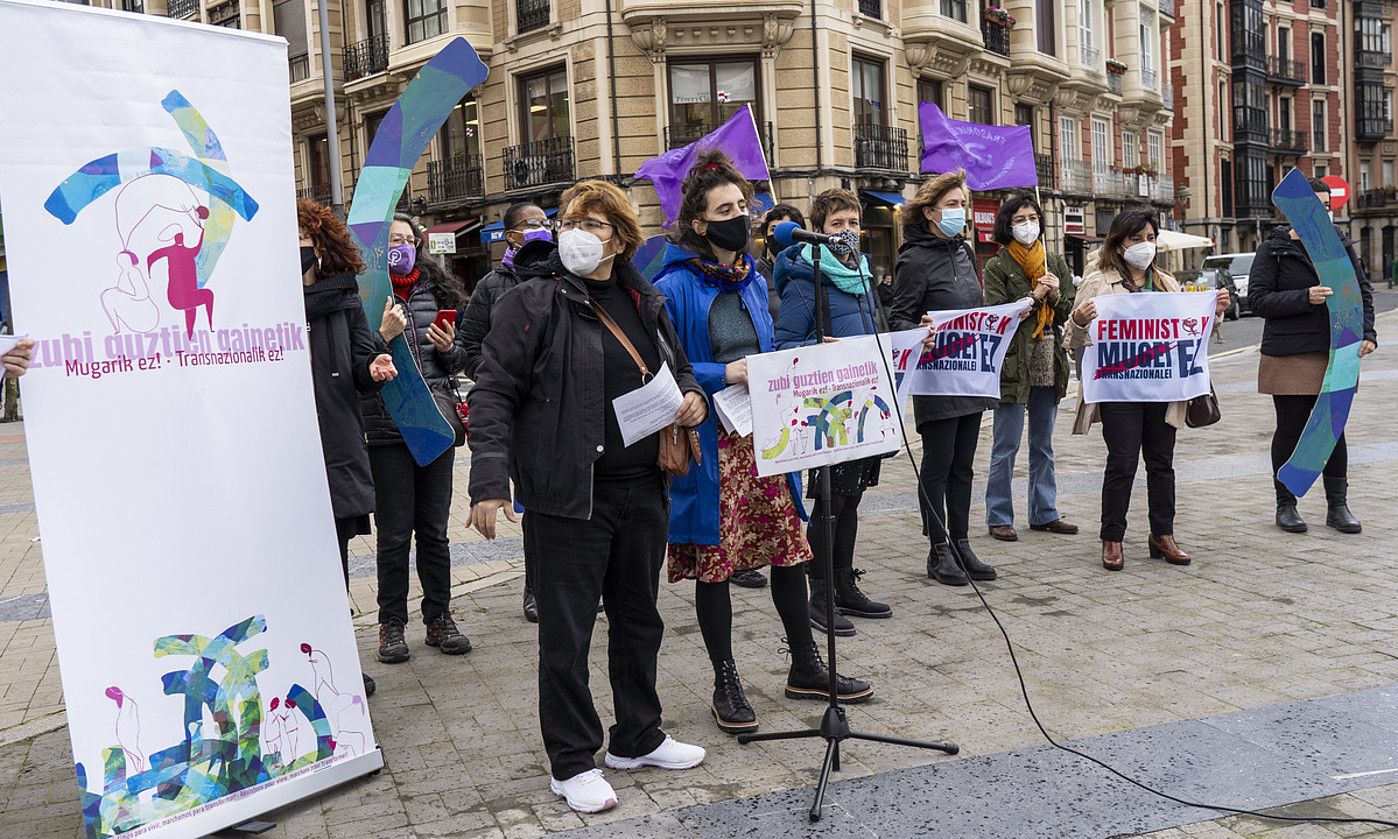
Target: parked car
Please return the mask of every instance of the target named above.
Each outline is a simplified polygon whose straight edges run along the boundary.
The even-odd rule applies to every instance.
[[[1254,257],[1254,252],[1212,255],[1204,260],[1201,272],[1206,278],[1212,273],[1212,284],[1214,288],[1225,288],[1229,290],[1232,300],[1224,316],[1230,320],[1236,320],[1240,315],[1250,312],[1247,301],[1249,276]]]

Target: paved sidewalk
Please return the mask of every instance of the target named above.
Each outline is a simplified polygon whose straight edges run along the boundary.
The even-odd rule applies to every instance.
[[[1023,521],[1023,456],[1018,468],[1021,541],[1005,546],[973,531],[973,544],[1003,575],[984,589],[1014,639],[1039,715],[1057,737],[1073,740],[1398,684],[1398,520],[1398,451],[1392,410],[1398,351],[1388,347],[1366,361],[1362,391],[1349,425],[1351,505],[1365,522],[1365,534],[1347,538],[1323,527],[1324,506],[1319,489],[1301,505],[1313,531],[1292,537],[1273,528],[1268,456],[1271,402],[1255,393],[1256,352],[1236,353],[1214,363],[1224,420],[1210,429],[1180,432],[1177,454],[1180,542],[1197,560],[1183,570],[1146,558],[1143,472],[1136,491],[1125,571],[1110,575],[1099,567],[1096,532],[1104,447],[1099,433],[1070,437],[1071,408],[1060,413],[1057,446],[1061,510],[1084,527],[1078,538],[1031,533]],[[465,530],[467,464],[462,457],[452,524],[455,613],[476,647],[467,657],[446,658],[423,645],[421,627],[409,628],[413,660],[391,668],[374,661],[372,541],[358,538],[352,591],[363,662],[380,685],[370,709],[387,765],[381,774],[275,813],[273,837],[532,836],[810,786],[819,758],[814,743],[738,745],[714,729],[708,709],[711,674],[693,614],[693,585],[662,585],[661,608],[668,627],[658,678],[667,731],[711,749],[707,764],[688,773],[607,773],[623,799],[614,812],[581,818],[550,795],[536,718],[535,632],[518,614],[522,568],[517,527],[507,525],[501,540],[488,544]],[[866,591],[896,608],[893,621],[858,621],[859,635],[841,644],[842,671],[875,681],[876,700],[850,709],[851,723],[862,729],[961,742],[962,756],[949,758],[872,744],[850,744],[844,752],[844,779],[1040,746],[1043,742],[1027,716],[999,634],[969,589],[947,589],[927,581],[912,472],[902,458],[886,465],[884,483],[864,501],[858,561]],[[72,836],[79,820],[37,535],[20,425],[0,429],[0,836]],[[781,630],[767,591],[734,589],[735,653],[764,730],[803,727],[819,719],[820,705],[785,700]],[[1227,819],[1151,834],[1158,837],[1255,835],[1295,837],[1363,834],[1306,826],[1286,829]],[[1327,807],[1398,808],[1394,787],[1381,787],[1320,802]],[[610,721],[603,619],[599,621],[592,662],[598,707]],[[991,428],[984,425],[977,480],[982,486]],[[1393,334],[1398,318],[1384,315],[1379,332]],[[1372,770],[1398,769],[1398,754]],[[1373,775],[1375,786],[1398,777]]]

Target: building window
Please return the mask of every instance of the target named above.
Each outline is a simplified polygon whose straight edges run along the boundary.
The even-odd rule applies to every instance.
[[[1227,141],[1228,133],[1227,128],[1229,124],[1229,113],[1227,89],[1227,83],[1221,79],[1218,86],[1218,106],[1219,128],[1219,139],[1223,141]]]
[[[1323,33],[1313,33],[1311,37],[1311,71],[1312,83],[1320,85],[1326,84],[1325,57],[1325,38]]]
[[[550,0],[516,0],[516,28],[520,34],[547,27],[550,21]]]
[[[406,28],[406,43],[411,44],[440,35],[447,31],[447,10],[445,0],[405,0],[404,4]]]
[[[929,102],[935,104],[945,112],[944,97],[944,87],[942,82],[937,80],[919,79],[917,85],[919,102]]]
[[[968,116],[970,122],[985,125],[993,125],[997,124],[994,106],[994,91],[973,84],[968,86]]]
[[[1111,150],[1109,142],[1109,136],[1110,126],[1106,120],[1093,117],[1091,122],[1092,162],[1094,170],[1098,172],[1105,172],[1111,164]]]
[[[1164,156],[1163,152],[1164,146],[1162,134],[1155,132],[1150,132],[1147,137],[1148,145],[1148,162],[1150,167],[1158,174],[1163,174],[1164,170]]]
[[[1035,0],[1035,26],[1038,51],[1047,55],[1057,56],[1056,43],[1056,9],[1058,0]]]
[[[1328,167],[1323,164],[1315,164],[1313,167],[1313,177],[1320,178],[1328,177]]]
[[[1093,28],[1094,18],[1094,9],[1092,0],[1078,0],[1078,19],[1080,64],[1090,69],[1096,69],[1099,57],[1098,50],[1095,44]]]
[[[967,19],[966,14],[966,0],[940,0],[941,12],[943,16],[951,18],[964,23]]]
[[[885,67],[882,61],[855,55],[852,61],[854,112],[854,123],[858,125],[886,125],[884,98],[885,93],[884,74]]]
[[[1223,159],[1220,166],[1220,185],[1221,207],[1223,218],[1235,218],[1233,195],[1233,170],[1231,160]]]
[[[1155,34],[1153,11],[1150,15],[1142,14],[1139,23],[1139,32],[1141,53],[1140,58],[1142,83],[1145,88],[1151,90],[1158,89],[1158,75],[1155,58],[1157,41]]]
[[[1289,60],[1291,51],[1291,30],[1286,27],[1278,27],[1277,32],[1277,55],[1282,65],[1286,65]]]
[[[1359,181],[1358,188],[1360,193],[1367,192],[1371,187],[1371,164],[1367,161],[1361,161],[1359,164]]]
[[[1122,147],[1122,165],[1124,169],[1130,170],[1139,166],[1139,140],[1134,131],[1123,131],[1121,135]]]
[[[1038,146],[1038,141],[1035,130],[1035,115],[1034,106],[1021,103],[1016,103],[1014,107],[1014,124],[1018,126],[1026,126],[1031,128],[1031,141],[1037,151]]]
[[[1324,100],[1316,99],[1312,101],[1312,135],[1313,151],[1320,152],[1325,151],[1327,147],[1326,138],[1326,113]]]
[[[366,150],[371,145],[376,135],[379,128],[387,114],[387,111],[380,111],[375,113],[369,114],[364,117]]]
[[[1395,161],[1392,159],[1385,159],[1381,165],[1381,172],[1382,182],[1380,186],[1387,187],[1391,187],[1395,186],[1394,177],[1395,179]]]
[[[686,143],[697,139],[717,127],[744,106],[750,106],[755,120],[760,122],[762,115],[757,93],[759,89],[757,63],[753,60],[677,62],[670,64],[670,123],[676,139],[687,138]]]
[[[319,201],[323,199],[323,203],[328,203],[330,190],[330,179],[328,138],[326,134],[313,135],[307,139],[307,169],[306,178],[311,190],[311,197]]]
[[[474,158],[480,155],[480,133],[479,106],[474,98],[469,96],[460,101],[452,110],[438,135],[438,149],[439,159],[444,160],[461,157]]]
[[[1292,111],[1292,100],[1287,97],[1281,97],[1278,102],[1278,128],[1283,132],[1290,132],[1293,124]]]
[[[571,136],[568,86],[566,69],[561,66],[520,78],[521,123],[524,143]]]
[[[1060,116],[1059,123],[1060,145],[1061,149],[1060,154],[1064,161],[1081,161],[1082,149],[1078,124],[1072,117]]]
[[[142,13],[144,10],[144,0],[122,0],[121,8],[125,11],[136,13]]]
[[[1216,30],[1216,56],[1217,60],[1222,61],[1226,60],[1225,42],[1226,30],[1225,22],[1226,20],[1223,3],[1219,1],[1216,5],[1215,32]]]

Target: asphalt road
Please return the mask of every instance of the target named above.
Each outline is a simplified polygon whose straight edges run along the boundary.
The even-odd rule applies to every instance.
[[[1211,352],[1221,352],[1259,344],[1261,340],[1263,325],[1263,319],[1250,315],[1246,315],[1235,321],[1225,321],[1222,327],[1224,345],[1213,345]],[[1374,296],[1376,313],[1381,313],[1398,308],[1398,289],[1388,290],[1386,282],[1374,290]],[[1379,341],[1381,345],[1385,343],[1385,336],[1379,335]],[[1392,335],[1389,340],[1398,340]]]

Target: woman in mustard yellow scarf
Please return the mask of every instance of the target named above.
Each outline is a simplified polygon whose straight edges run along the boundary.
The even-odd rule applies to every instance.
[[[1012,493],[1012,477],[1024,430],[1026,412],[1029,420],[1029,523],[1032,530],[1069,535],[1078,533],[1078,527],[1064,520],[1057,509],[1052,437],[1059,402],[1067,392],[1070,367],[1062,334],[1073,306],[1074,291],[1070,270],[1060,255],[1047,253],[1042,237],[1043,225],[1041,208],[1032,196],[1020,195],[1007,199],[998,210],[993,239],[1003,247],[984,266],[985,304],[991,307],[1032,296],[1034,306],[1015,334],[1002,369],[1001,402],[994,412],[993,446],[986,495],[987,524],[991,536],[1002,541],[1017,541]]]

